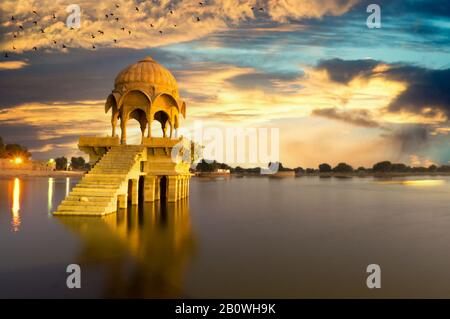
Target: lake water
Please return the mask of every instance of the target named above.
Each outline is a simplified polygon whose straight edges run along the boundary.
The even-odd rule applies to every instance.
[[[371,298],[450,297],[450,178],[444,177],[379,180],[371,178],[346,179],[307,177],[285,179],[247,177],[216,180],[192,178],[189,200],[161,207],[159,203],[133,207],[105,217],[53,217],[51,213],[77,181],[73,178],[0,178],[0,297],[122,297],[261,298],[366,297]],[[82,288],[69,290],[66,286],[66,266],[73,263],[81,265]],[[379,264],[381,268],[381,289],[368,289],[366,285],[366,267],[370,264]]]

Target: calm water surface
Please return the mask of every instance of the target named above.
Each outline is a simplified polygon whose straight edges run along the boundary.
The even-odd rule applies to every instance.
[[[305,298],[316,297],[403,297],[450,298],[450,177],[379,180],[368,178],[339,179],[310,177],[277,179],[247,177],[218,180],[194,178],[191,182],[191,195],[189,201],[165,205],[147,204],[101,218],[93,217],[54,217],[50,214],[78,180],[71,178],[0,178],[0,297],[235,297]],[[377,290],[366,289],[366,266],[372,263],[380,264],[382,272],[382,288]],[[66,266],[73,263],[80,264],[82,272],[82,289],[66,289]]]

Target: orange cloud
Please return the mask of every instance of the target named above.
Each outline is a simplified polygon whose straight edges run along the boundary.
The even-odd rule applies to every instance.
[[[1,24],[7,31],[0,44],[0,50],[11,50],[13,45],[18,52],[32,50],[33,47],[62,50],[63,43],[70,48],[91,48],[93,44],[108,47],[147,48],[194,40],[218,31],[226,30],[245,21],[254,20],[261,16],[266,16],[271,22],[284,23],[287,19],[318,18],[328,14],[337,15],[345,13],[355,4],[357,0],[337,1],[288,0],[280,1],[267,0],[261,1],[227,0],[209,0],[201,7],[197,1],[164,1],[154,2],[116,1],[121,6],[117,9],[114,2],[103,0],[98,1],[84,0],[76,1],[81,9],[81,29],[70,30],[65,24],[69,14],[65,11],[67,3],[60,0],[5,0],[0,3],[0,11],[7,17],[15,16],[16,21],[7,20]],[[258,11],[260,7],[265,8],[264,12]],[[36,10],[38,14],[33,14],[31,10]],[[23,26],[24,30],[19,30],[19,25]],[[104,31],[103,36],[98,30]],[[252,10],[253,5],[257,10]]]
[[[29,64],[25,61],[1,61],[0,64],[0,70],[7,70],[20,69],[27,66]]]

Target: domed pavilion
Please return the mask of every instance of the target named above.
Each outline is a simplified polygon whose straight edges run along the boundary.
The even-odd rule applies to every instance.
[[[192,174],[189,172],[194,146],[192,142],[182,137],[174,137],[174,131],[180,126],[180,116],[186,117],[186,103],[180,98],[176,80],[171,72],[151,58],[147,57],[125,68],[117,75],[112,92],[107,98],[105,105],[105,113],[111,112],[112,135],[103,137],[95,136],[81,136],[78,145],[80,149],[89,155],[89,162],[92,168],[72,190],[56,211],[56,215],[103,215],[115,212],[119,209],[145,202],[163,201],[174,202],[187,198],[189,194],[189,181]],[[134,119],[139,122],[142,135],[140,144],[136,145],[127,144],[127,122]],[[160,123],[163,137],[153,137],[151,129],[154,120]],[[121,133],[120,139],[116,133],[119,120]]]
[[[119,119],[121,130],[121,144],[126,144],[126,129],[127,123],[130,119],[134,119],[139,122],[143,139],[145,135],[145,131],[148,130],[147,136],[151,138],[151,125],[154,120],[158,121],[161,125],[163,137],[167,136],[172,137],[174,129],[179,128],[180,115],[186,117],[186,105],[179,95],[177,83],[171,72],[150,57],[148,57],[123,69],[117,76],[114,83],[114,89],[107,99],[105,106],[105,113],[111,111],[112,137],[116,136],[116,129]],[[170,129],[169,133],[166,132]]]

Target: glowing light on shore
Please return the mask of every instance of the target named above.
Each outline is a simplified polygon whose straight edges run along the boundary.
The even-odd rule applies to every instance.
[[[12,210],[11,208],[12,214],[12,223],[13,231],[17,232],[21,223],[20,214],[19,216],[20,206],[20,182],[19,178],[15,178],[14,181],[13,193],[13,197]]]
[[[23,159],[19,157],[17,157],[14,159],[14,163],[18,165],[23,163]]]

